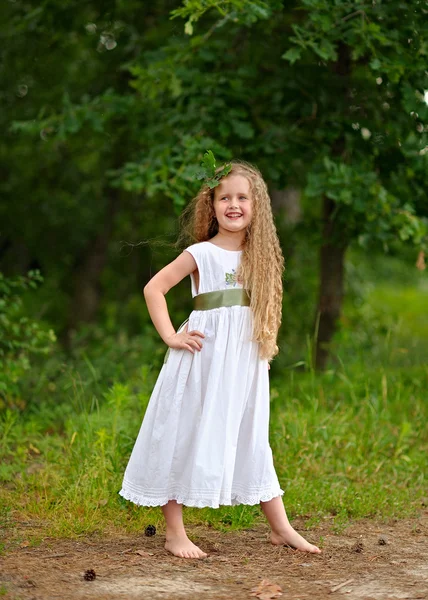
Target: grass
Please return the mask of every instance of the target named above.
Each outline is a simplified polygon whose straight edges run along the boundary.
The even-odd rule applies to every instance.
[[[278,474],[285,487],[285,500],[292,513],[307,516],[335,515],[339,519],[366,517],[393,517],[411,515],[419,507],[426,488],[425,474],[428,439],[425,425],[428,412],[423,397],[423,381],[428,377],[428,368],[418,367],[410,371],[388,373],[360,371],[345,374],[342,370],[332,371],[314,379],[310,377],[290,378],[286,398],[280,400],[281,388],[273,390],[278,396],[273,405],[272,416],[272,443]]]
[[[338,524],[360,517],[401,517],[416,513],[426,490],[425,472],[428,443],[426,424],[428,413],[423,397],[428,370],[418,367],[389,373],[332,371],[320,376],[291,372],[272,384],[271,441],[277,472],[284,490],[284,502],[291,517],[303,516],[310,526],[329,515]],[[67,537],[113,531],[140,532],[149,522],[161,527],[160,509],[136,507],[122,499],[118,494],[125,465],[137,433],[155,376],[144,371],[141,375],[138,394],[133,394],[127,385],[116,384],[110,389],[102,405],[94,402],[89,409],[73,409],[66,420],[64,431],[45,430],[44,418],[49,409],[41,406],[39,412],[26,419],[9,411],[3,416],[1,449],[3,457],[0,472],[4,483],[1,495],[3,505],[2,520],[4,526],[35,520],[49,525],[49,536]],[[260,517],[260,507],[238,506],[218,509],[185,509],[187,522],[202,523],[224,530],[249,527]]]
[[[377,280],[366,292],[363,304],[348,302],[335,352],[336,359],[325,373],[318,375],[311,370],[310,342],[305,372],[294,367],[271,371],[271,441],[277,472],[284,491],[284,502],[290,517],[303,517],[308,528],[326,518],[338,529],[355,517],[398,518],[417,514],[426,491],[426,460],[428,445],[426,389],[428,380],[428,367],[423,357],[428,344],[428,332],[425,317],[427,288],[407,281],[401,287],[388,277],[388,281]],[[24,411],[10,409],[3,412],[0,422],[0,527],[7,535],[6,549],[21,544],[37,544],[43,537],[71,537],[109,532],[140,532],[150,523],[162,529],[161,511],[157,508],[138,508],[118,496],[124,470],[158,373],[158,367],[143,366],[131,372],[125,383],[102,384],[102,377],[86,355],[83,380],[79,372],[70,370],[62,390],[54,383],[51,396],[30,404]],[[259,506],[238,506],[216,509],[185,509],[186,523],[201,523],[225,531],[250,527],[262,517]],[[21,523],[43,525],[35,529],[20,527]]]

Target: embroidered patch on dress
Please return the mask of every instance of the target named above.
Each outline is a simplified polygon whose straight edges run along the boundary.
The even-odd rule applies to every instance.
[[[237,278],[236,269],[232,269],[232,273],[225,273],[225,278],[226,286],[236,287],[238,283],[241,284],[241,281]]]

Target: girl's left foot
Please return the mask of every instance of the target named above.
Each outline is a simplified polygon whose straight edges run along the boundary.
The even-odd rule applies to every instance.
[[[169,534],[166,536],[165,549],[175,556],[182,558],[201,559],[207,557],[207,554],[204,552],[189,539],[184,531],[174,535]]]
[[[316,546],[308,542],[298,533],[290,526],[290,527],[285,530],[281,532],[271,532],[270,539],[272,544],[277,545],[286,545],[298,550],[305,552],[314,553],[321,553],[321,550]]]

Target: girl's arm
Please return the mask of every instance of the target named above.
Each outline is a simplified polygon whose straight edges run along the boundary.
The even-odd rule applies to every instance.
[[[144,295],[150,316],[157,331],[165,343],[172,348],[187,349],[193,353],[195,349],[199,350],[203,347],[199,338],[205,338],[204,334],[196,330],[191,332],[184,331],[177,334],[170,319],[165,298],[166,293],[188,275],[197,269],[197,265],[192,255],[188,252],[184,251],[182,254],[156,274],[148,283],[144,288]]]

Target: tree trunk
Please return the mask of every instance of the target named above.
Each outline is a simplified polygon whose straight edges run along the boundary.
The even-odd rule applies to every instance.
[[[346,250],[348,246],[348,240],[340,230],[333,215],[336,208],[335,202],[324,196],[323,201],[323,221],[322,244],[320,250],[320,277],[319,298],[317,310],[317,323],[318,327],[316,343],[315,364],[317,370],[323,370],[326,365],[329,353],[329,345],[335,333],[337,321],[341,314],[344,292],[344,262]],[[345,97],[349,95],[349,76],[351,69],[351,62],[350,48],[342,42],[338,42],[338,60],[332,64],[332,70],[335,75],[340,77],[343,87],[343,93]],[[344,135],[340,135],[334,142],[331,149],[334,157],[343,157],[346,150],[346,143]]]
[[[289,186],[287,188],[280,190],[274,188],[270,190],[270,195],[272,202],[272,207],[275,213],[282,211],[284,212],[284,222],[288,225],[295,225],[302,220],[301,191],[299,189]]]
[[[80,324],[94,321],[99,307],[102,291],[100,281],[102,273],[107,261],[108,248],[113,228],[114,218],[118,208],[117,190],[109,190],[109,201],[107,205],[102,227],[98,233],[90,242],[75,270],[73,277],[73,284],[74,292],[67,325],[63,340],[67,347],[70,343],[72,334]]]
[[[27,246],[24,239],[13,239],[15,240],[6,239],[0,247],[0,268],[6,276],[13,276],[17,274],[25,276],[30,268],[32,257],[30,251]]]
[[[344,262],[347,245],[344,241],[338,241],[338,237],[335,231],[335,224],[331,217],[336,206],[334,201],[324,196],[323,203],[323,240],[320,251],[320,277],[319,298],[317,312],[318,333],[316,340],[315,366],[319,371],[325,368],[329,353],[329,346],[336,329],[336,324],[341,314],[344,291]]]

